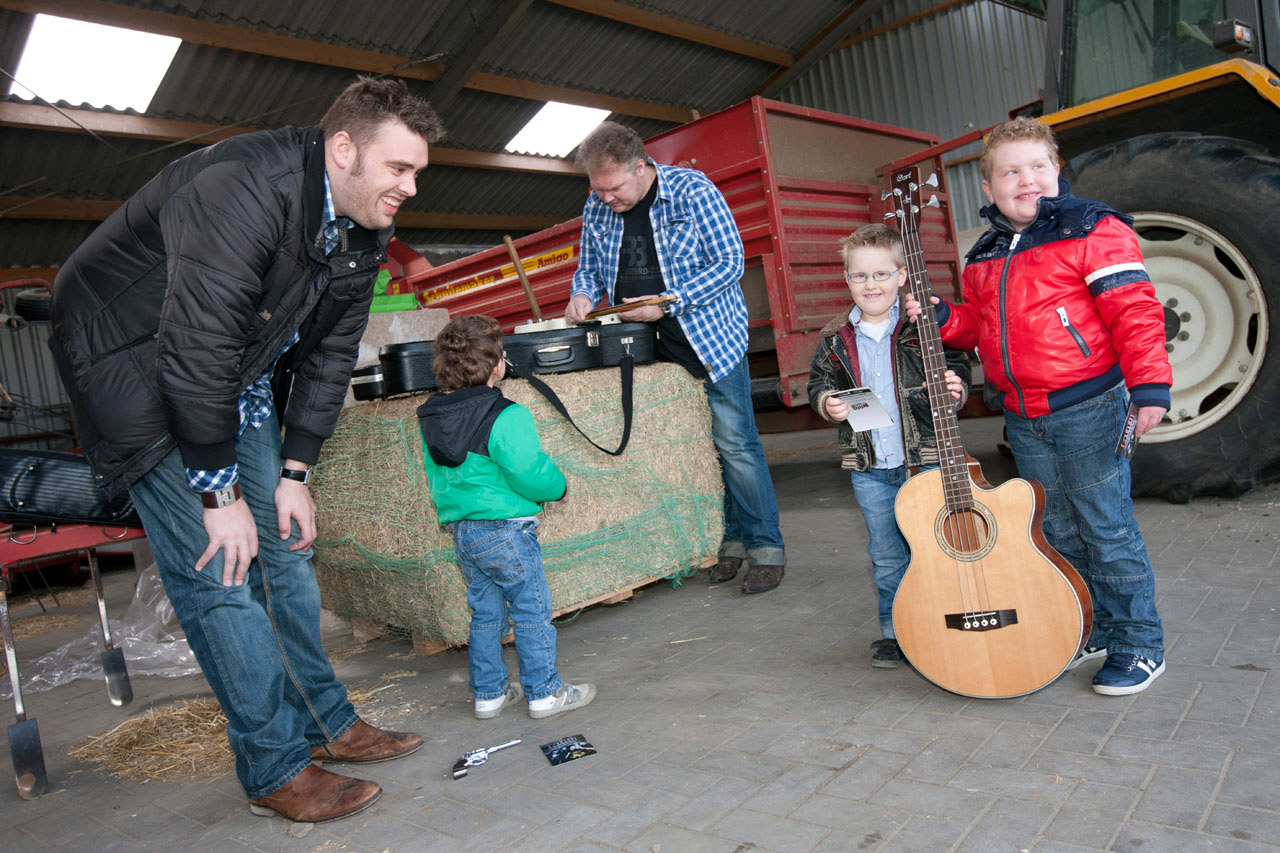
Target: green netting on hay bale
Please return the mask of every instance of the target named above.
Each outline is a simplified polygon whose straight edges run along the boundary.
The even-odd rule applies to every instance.
[[[506,397],[531,409],[545,450],[568,477],[569,499],[544,508],[539,535],[555,612],[561,612],[648,579],[684,574],[717,552],[722,532],[722,480],[710,430],[710,414],[702,384],[673,364],[652,364],[635,367],[633,426],[630,443],[622,457],[611,457],[592,447],[523,380],[507,380],[500,385]],[[315,564],[325,607],[339,615],[403,629],[429,640],[455,645],[466,643],[470,616],[449,530],[438,525],[428,489],[416,412],[424,396],[357,405],[345,410],[315,469],[313,484],[320,536],[315,545]],[[622,432],[619,370],[607,369],[541,377],[556,391],[583,430],[604,446],[616,447]]]

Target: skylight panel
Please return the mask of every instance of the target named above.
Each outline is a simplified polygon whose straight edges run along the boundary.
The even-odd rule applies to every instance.
[[[565,157],[593,130],[610,115],[610,110],[597,109],[548,101],[521,131],[507,143],[504,150],[514,153],[541,154],[559,157]]]
[[[11,93],[26,98],[40,97],[50,102],[65,101],[74,104],[86,103],[93,106],[146,111],[181,42],[176,38],[38,14],[35,19],[15,75],[19,82],[12,85]]]

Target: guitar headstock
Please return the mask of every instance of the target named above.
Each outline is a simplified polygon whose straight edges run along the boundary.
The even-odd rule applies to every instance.
[[[920,199],[926,187],[938,188],[939,182],[936,174],[931,174],[928,179],[922,182],[920,168],[913,165],[896,170],[892,178],[891,189],[883,192],[882,200],[893,198],[892,210],[885,215],[886,219],[893,218],[897,220],[898,228],[904,235],[918,230],[917,219],[920,213],[921,207],[940,207],[937,196],[931,193],[928,201],[921,204]]]

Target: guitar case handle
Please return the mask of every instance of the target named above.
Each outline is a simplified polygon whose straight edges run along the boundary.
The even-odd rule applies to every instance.
[[[620,456],[628,445],[632,428],[633,412],[633,379],[634,357],[628,353],[621,358],[618,365],[621,371],[621,401],[624,421],[622,439],[616,450],[611,450],[598,444],[577,425],[556,393],[548,385],[531,373],[525,378],[533,388],[539,392],[590,444],[605,453],[614,456]]]

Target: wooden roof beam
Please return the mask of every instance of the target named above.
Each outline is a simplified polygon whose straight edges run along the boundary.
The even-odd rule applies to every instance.
[[[852,32],[863,25],[873,14],[888,4],[888,0],[856,0],[826,26],[800,54],[793,65],[772,76],[755,94],[768,98],[777,98],[785,89],[806,72],[820,59],[831,51]]]
[[[833,52],[907,26],[918,21],[927,19],[942,14],[955,8],[976,3],[978,0],[945,0],[945,1],[910,15],[895,20],[889,23],[845,39],[835,46]]]
[[[465,49],[449,63],[446,71],[433,83],[428,96],[430,101],[437,111],[443,113],[470,79],[508,36],[534,0],[505,0],[501,8],[497,9],[488,17],[487,24],[474,32]]]
[[[692,23],[673,18],[613,0],[547,0],[549,3],[692,42],[709,46],[784,67],[790,67],[796,59],[793,55],[785,51]]]
[[[256,128],[238,126],[234,127],[79,109],[55,109],[45,106],[0,101],[0,126],[45,131],[83,133],[86,128],[101,136],[132,138],[164,142],[190,142],[194,144],[209,144],[232,136],[253,132]],[[504,153],[491,153],[431,146],[429,154],[430,164],[517,172],[581,176],[585,173],[579,165],[568,160]]]
[[[119,201],[52,197],[34,198],[5,195],[0,195],[0,217],[8,219],[28,219],[74,221],[102,221],[123,204]],[[559,216],[528,216],[402,211],[395,216],[396,225],[401,228],[430,229],[537,231],[563,222]]]
[[[150,11],[103,0],[0,0],[0,8],[32,14],[42,13],[176,37],[191,43],[374,74],[386,74],[411,79],[435,81],[445,72],[446,66],[436,62],[419,62],[414,59],[206,21],[180,15]],[[693,119],[692,110],[602,95],[581,90],[535,83],[505,76],[484,73],[474,75],[466,84],[466,88],[498,94],[535,100],[550,100],[610,110],[621,114],[684,123]]]

